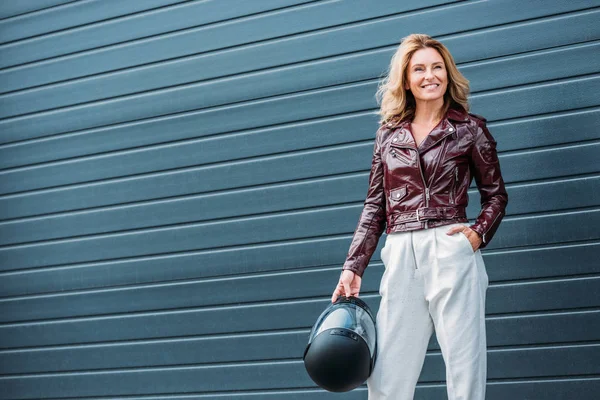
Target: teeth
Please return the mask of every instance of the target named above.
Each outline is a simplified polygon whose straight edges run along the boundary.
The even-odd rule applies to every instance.
[[[430,88],[440,86],[437,84],[432,84],[423,86],[425,88]]]

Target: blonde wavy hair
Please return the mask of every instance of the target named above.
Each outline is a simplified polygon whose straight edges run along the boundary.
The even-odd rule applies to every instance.
[[[376,95],[380,108],[378,115],[380,115],[380,122],[398,122],[405,119],[413,119],[416,105],[413,94],[404,88],[407,81],[407,72],[411,58],[416,51],[426,48],[432,48],[438,51],[444,61],[448,76],[448,86],[445,94],[442,115],[445,115],[449,108],[459,106],[466,111],[469,111],[468,97],[469,91],[469,82],[459,71],[449,50],[440,42],[425,34],[412,34],[402,39],[401,43],[391,60],[386,76],[380,83]]]

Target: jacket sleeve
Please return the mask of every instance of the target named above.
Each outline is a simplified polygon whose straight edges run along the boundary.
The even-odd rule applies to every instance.
[[[496,142],[487,128],[484,120],[479,122],[471,155],[471,169],[475,179],[481,198],[481,210],[475,222],[475,223],[469,227],[481,235],[483,241],[480,248],[486,247],[490,242],[501,222],[505,214],[505,209],[508,202],[508,196],[501,173],[499,160],[497,155],[496,146]]]
[[[368,190],[361,215],[354,233],[350,248],[343,266],[342,270],[351,270],[362,277],[363,274],[377,246],[379,240],[385,228],[386,220],[386,206],[383,175],[384,175],[382,162],[380,136],[381,128],[377,132],[374,147],[370,173]]]

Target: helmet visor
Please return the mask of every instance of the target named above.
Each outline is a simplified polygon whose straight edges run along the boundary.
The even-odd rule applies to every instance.
[[[368,346],[372,357],[375,351],[376,335],[375,325],[369,313],[364,309],[352,303],[336,304],[326,310],[316,324],[311,335],[309,342],[320,333],[329,329],[338,328],[344,328],[352,331],[359,335],[364,339]]]

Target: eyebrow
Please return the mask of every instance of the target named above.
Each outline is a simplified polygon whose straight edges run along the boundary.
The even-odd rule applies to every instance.
[[[432,63],[432,65],[441,64],[443,64],[443,62],[436,62]],[[424,64],[414,64],[413,67],[420,66],[424,66]]]

